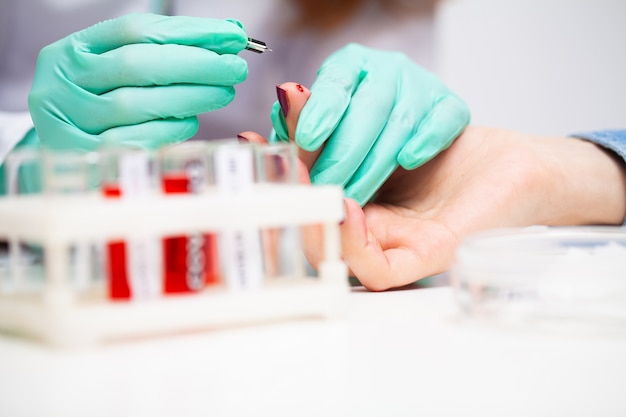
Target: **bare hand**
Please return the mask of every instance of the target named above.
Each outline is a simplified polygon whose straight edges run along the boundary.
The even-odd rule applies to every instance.
[[[387,180],[373,201],[362,209],[354,200],[346,199],[346,218],[341,227],[343,257],[351,272],[368,289],[378,291],[402,286],[447,270],[453,261],[455,249],[466,235],[482,230],[501,227],[521,227],[539,224],[550,225],[621,224],[626,213],[626,170],[623,163],[601,148],[589,142],[571,138],[531,136],[501,129],[469,126],[448,149],[426,164],[412,171],[399,169]],[[305,251],[310,262],[314,265],[321,260],[320,231],[309,227],[306,232]],[[291,106],[289,124],[292,132],[301,106]],[[290,99],[301,94],[288,83],[283,85],[288,91]]]

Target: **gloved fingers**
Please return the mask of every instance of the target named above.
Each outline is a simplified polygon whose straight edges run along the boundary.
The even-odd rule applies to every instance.
[[[280,140],[277,136],[276,132],[274,128],[272,128],[267,136],[267,139],[268,143],[273,144],[279,142]]]
[[[185,118],[222,108],[233,100],[235,92],[233,87],[223,87],[192,85],[171,85],[158,87],[120,88],[99,96],[84,94],[75,96],[71,106],[64,103],[58,103],[62,113],[61,118],[70,120],[83,131],[92,134],[99,134],[104,131],[115,127],[139,124],[158,119]]]
[[[345,187],[345,193],[346,197],[352,198],[362,206],[368,203],[393,172],[398,168],[397,155],[405,142],[413,133],[414,127],[409,124],[401,123],[388,123],[378,139],[374,144],[365,158]],[[395,118],[391,117],[390,122]]]
[[[246,61],[237,55],[220,55],[212,51],[192,46],[176,45],[134,44],[123,46],[99,55],[93,54],[82,54],[75,59],[81,63],[74,66],[74,70],[66,75],[73,83],[94,94],[101,94],[125,86],[133,87],[178,84],[189,84],[229,86],[243,82],[247,78],[248,70]]]
[[[393,109],[395,97],[395,89],[391,91],[385,90],[381,91],[366,78],[355,92],[349,105],[341,120],[332,134],[325,144],[319,158],[311,170],[312,183],[346,185],[362,163],[383,130]],[[313,92],[311,97],[302,113],[306,111],[311,100],[316,96]]]
[[[105,131],[98,135],[100,142],[100,146],[121,146],[134,147],[142,149],[151,150],[157,149],[164,146],[178,143],[190,138],[197,132],[198,126],[198,121],[196,116],[179,119],[161,119],[133,125],[123,126],[116,127]]]
[[[276,139],[287,143],[290,139],[285,119],[280,105],[278,101],[273,104],[270,116],[272,121],[274,134]]]
[[[354,45],[349,45],[332,54],[321,66],[316,79],[311,88],[311,96],[301,114],[295,136],[296,143],[304,149],[310,151],[318,149],[330,136],[341,120],[352,99],[353,95],[367,74],[364,68],[363,61],[358,54],[353,54]]]
[[[85,132],[79,128],[62,118],[55,117],[51,117],[46,125],[45,132],[38,132],[42,148],[47,148],[57,150],[62,150],[83,151],[88,152],[97,150],[100,144],[100,138],[96,135]],[[49,137],[54,140],[45,140]]]
[[[183,16],[164,16],[152,14],[131,14],[114,19],[104,21],[81,31],[65,39],[75,41],[72,46],[82,51],[99,54],[129,44],[153,43],[158,44],[175,44],[196,46],[214,51],[220,54],[237,54],[247,46],[247,35],[241,24],[237,21]]]
[[[52,147],[56,150],[93,151],[103,146],[127,146],[145,149],[156,149],[163,146],[183,141],[191,137],[197,132],[198,125],[197,116],[181,119],[168,119],[156,120],[134,125],[114,127],[99,134],[89,134],[56,118],[54,124],[49,126],[49,134],[55,137],[54,143],[41,142],[43,147]]]
[[[414,169],[430,160],[440,152],[448,147],[459,135],[468,124],[470,119],[470,114],[466,104],[461,99],[454,95],[449,95],[437,103],[434,107],[425,117],[414,136],[407,142],[398,155],[398,163],[404,168],[409,170]]]

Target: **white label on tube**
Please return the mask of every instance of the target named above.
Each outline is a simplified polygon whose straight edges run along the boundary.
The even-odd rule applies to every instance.
[[[217,185],[221,191],[232,194],[236,194],[250,190],[254,182],[253,169],[254,165],[252,149],[246,146],[224,146],[215,150],[215,173]]]
[[[154,239],[143,238],[131,239],[126,240],[128,255],[126,268],[130,286],[132,298],[138,300],[149,299],[157,297],[161,294],[162,290],[159,278],[160,276],[159,265],[159,250],[158,241]]]
[[[249,290],[261,287],[263,279],[263,273],[260,234],[258,229],[252,228],[241,229],[241,228],[225,230],[220,238],[223,264],[225,268],[226,280],[229,288],[235,290]],[[215,171],[217,185],[222,193],[239,194],[251,190],[254,181],[253,172],[254,162],[252,148],[245,146],[225,146],[215,150]],[[255,210],[251,206],[249,210]]]
[[[126,265],[132,299],[143,299],[154,298],[160,295],[162,291],[160,279],[159,260],[159,248],[157,240],[148,238],[133,238],[127,240],[127,260]],[[122,197],[129,199],[141,197],[149,193],[150,185],[149,158],[144,152],[131,152],[120,156],[119,165],[119,184]]]
[[[142,152],[131,152],[120,156],[119,163],[119,186],[123,197],[132,198],[145,195],[149,192],[150,186],[149,161],[147,155]]]
[[[263,282],[260,236],[258,229],[237,229],[235,230],[228,230],[223,233],[221,237],[222,260],[225,267],[226,280],[228,288],[232,290],[251,290],[260,288]]]

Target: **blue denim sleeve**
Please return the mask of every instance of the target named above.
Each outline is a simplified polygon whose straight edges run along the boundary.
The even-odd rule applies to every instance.
[[[626,130],[599,130],[601,131],[596,131],[581,133],[577,133],[570,135],[574,137],[588,140],[611,150],[624,159],[626,164]]]
[[[596,131],[581,133],[575,133],[570,136],[587,140],[588,140],[613,151],[626,162],[626,130],[599,130],[601,131]],[[626,226],[626,218],[623,225]]]

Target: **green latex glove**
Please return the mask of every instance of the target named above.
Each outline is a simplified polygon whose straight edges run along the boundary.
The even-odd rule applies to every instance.
[[[470,116],[468,107],[460,98],[447,89],[437,77],[409,60],[404,54],[372,49],[356,44],[350,44],[328,57],[322,65],[311,89],[311,95],[300,115],[295,134],[295,141],[303,149],[311,152],[325,146],[310,173],[312,183],[340,185],[344,187],[346,196],[354,199],[362,205],[366,204],[391,174],[400,166],[406,169],[413,169],[425,163],[451,144],[469,123]],[[289,140],[280,106],[276,101],[272,110],[272,121],[277,139]]]
[[[17,177],[18,178],[17,189],[20,194],[25,194],[38,193],[42,191],[41,174],[41,167],[39,161],[29,161],[21,164]],[[31,129],[17,145],[14,149],[20,151],[27,149],[35,151],[39,151],[39,142],[35,130]],[[6,195],[8,191],[6,182],[8,176],[6,164],[2,163],[0,166],[0,195]]]
[[[224,107],[231,102],[235,95],[234,85],[247,79],[247,62],[236,55],[247,46],[247,35],[242,25],[237,21],[148,14],[134,14],[102,22],[58,41],[42,49],[38,59],[33,85],[29,98],[29,109],[42,146],[57,149],[95,150],[100,145],[116,144],[151,149],[188,139],[196,133],[198,126],[197,115]]]

